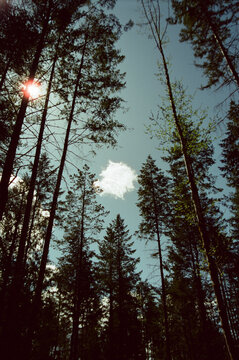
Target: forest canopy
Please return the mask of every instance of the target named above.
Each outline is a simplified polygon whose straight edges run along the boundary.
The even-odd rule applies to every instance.
[[[1,0],[0,5],[0,266],[0,357],[7,360],[183,360],[237,360],[239,352],[239,136],[238,2],[234,0],[172,0],[166,5],[162,0],[37,0]],[[139,135],[141,109],[148,107],[154,90],[142,99],[138,97],[136,127],[132,129],[126,111],[131,98],[128,88],[133,70],[129,52],[122,45],[133,32],[136,44],[130,43],[131,57],[138,39],[147,36],[146,42],[153,47],[150,56],[157,67],[156,80],[160,90],[156,111],[144,119],[144,140],[138,149],[133,140]],[[221,90],[225,96],[219,107],[213,108],[208,99],[207,109],[195,106],[195,100],[180,74],[175,71],[179,55],[175,52],[171,54],[169,32],[174,34],[173,41],[191,50],[195,63],[195,73],[201,70],[199,90],[213,94]],[[128,160],[133,152],[141,165],[137,171],[118,157],[116,163],[108,158],[111,149],[117,149],[126,146]],[[139,249],[143,245],[156,264],[157,282],[144,275],[144,265]],[[117,205],[106,207],[103,200],[106,196],[114,195],[114,204],[133,202],[135,214],[119,213]],[[108,167],[97,176],[94,161],[103,149]],[[148,141],[151,149],[143,158],[139,155]],[[211,119],[209,113],[219,111],[221,115]],[[132,3],[141,15],[131,14]],[[220,125],[224,129],[222,138],[217,138]],[[134,94],[140,94],[141,89],[134,84]],[[124,16],[117,16],[117,9],[123,9]],[[144,82],[143,73],[136,76]],[[189,66],[185,63],[185,74]]]

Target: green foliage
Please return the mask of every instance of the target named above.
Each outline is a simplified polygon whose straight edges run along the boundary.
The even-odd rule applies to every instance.
[[[156,226],[157,222],[161,233],[163,233],[165,226],[169,221],[169,209],[167,204],[170,198],[170,185],[169,180],[157,166],[151,156],[149,155],[145,163],[143,164],[138,177],[139,186],[138,193],[138,201],[137,205],[140,210],[140,214],[143,219],[140,224],[139,233],[142,237],[148,237],[151,239],[155,239],[157,231]]]
[[[203,87],[210,87],[214,85],[222,83],[227,85],[236,80],[232,74],[227,61],[216,39],[216,35],[220,39],[230,60],[235,68],[235,72],[237,72],[237,65],[236,61],[237,55],[236,44],[236,40],[238,36],[237,29],[235,26],[238,13],[238,6],[237,1],[228,1],[216,0],[204,1],[192,0],[188,1],[182,0],[173,0],[172,5],[175,17],[171,23],[179,22],[183,27],[180,33],[180,41],[190,41],[193,47],[194,55],[199,61],[198,65],[203,69],[204,73],[208,79],[208,83]]]

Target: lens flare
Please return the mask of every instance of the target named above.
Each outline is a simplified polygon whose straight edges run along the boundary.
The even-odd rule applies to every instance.
[[[41,86],[39,82],[35,80],[33,81],[28,81],[22,85],[22,91],[24,96],[28,98],[30,99],[28,100],[34,100],[38,98],[41,94]]]

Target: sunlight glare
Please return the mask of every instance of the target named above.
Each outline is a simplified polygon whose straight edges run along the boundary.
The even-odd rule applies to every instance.
[[[41,86],[39,82],[35,80],[33,81],[28,81],[22,85],[22,91],[25,97],[29,98],[30,100],[34,100],[38,98],[41,94]]]

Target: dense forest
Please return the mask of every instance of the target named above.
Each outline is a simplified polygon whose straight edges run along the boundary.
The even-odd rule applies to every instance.
[[[105,224],[111,210],[102,205],[96,176],[80,151],[94,154],[100,147],[116,147],[119,133],[128,132],[127,125],[118,120],[117,113],[124,103],[120,93],[126,87],[125,74],[120,68],[125,54],[117,46],[122,34],[132,31],[133,20],[122,25],[114,13],[115,0],[0,0],[0,245],[0,358],[6,360],[209,360],[237,360],[239,356],[239,104],[238,34],[239,4],[237,0],[172,0],[168,2],[170,16],[164,18],[160,10],[163,0],[138,0],[142,17],[141,27],[147,33],[157,52],[159,79],[164,91],[158,113],[145,120],[147,135],[156,140],[165,153],[159,160],[167,165],[162,170],[158,159],[149,155],[143,160],[137,179],[137,206],[140,216],[136,232],[129,228],[122,213]],[[196,66],[201,68],[204,79],[204,89],[227,89],[228,96],[221,108],[225,134],[217,145],[220,149],[220,162],[215,160],[214,132],[218,122],[210,122],[205,111],[195,109],[192,98],[183,83],[172,76],[172,67],[167,54],[167,30],[174,27],[180,28],[178,42],[187,42],[192,49]],[[160,282],[156,285],[143,279],[135,249],[139,241],[156,244],[157,248],[151,255],[157,259]],[[82,159],[80,168],[67,171],[66,165],[71,162],[71,153],[78,150]],[[212,171],[214,166],[228,188],[226,193],[220,188]],[[55,264],[48,259],[51,248],[58,253],[58,259]]]

